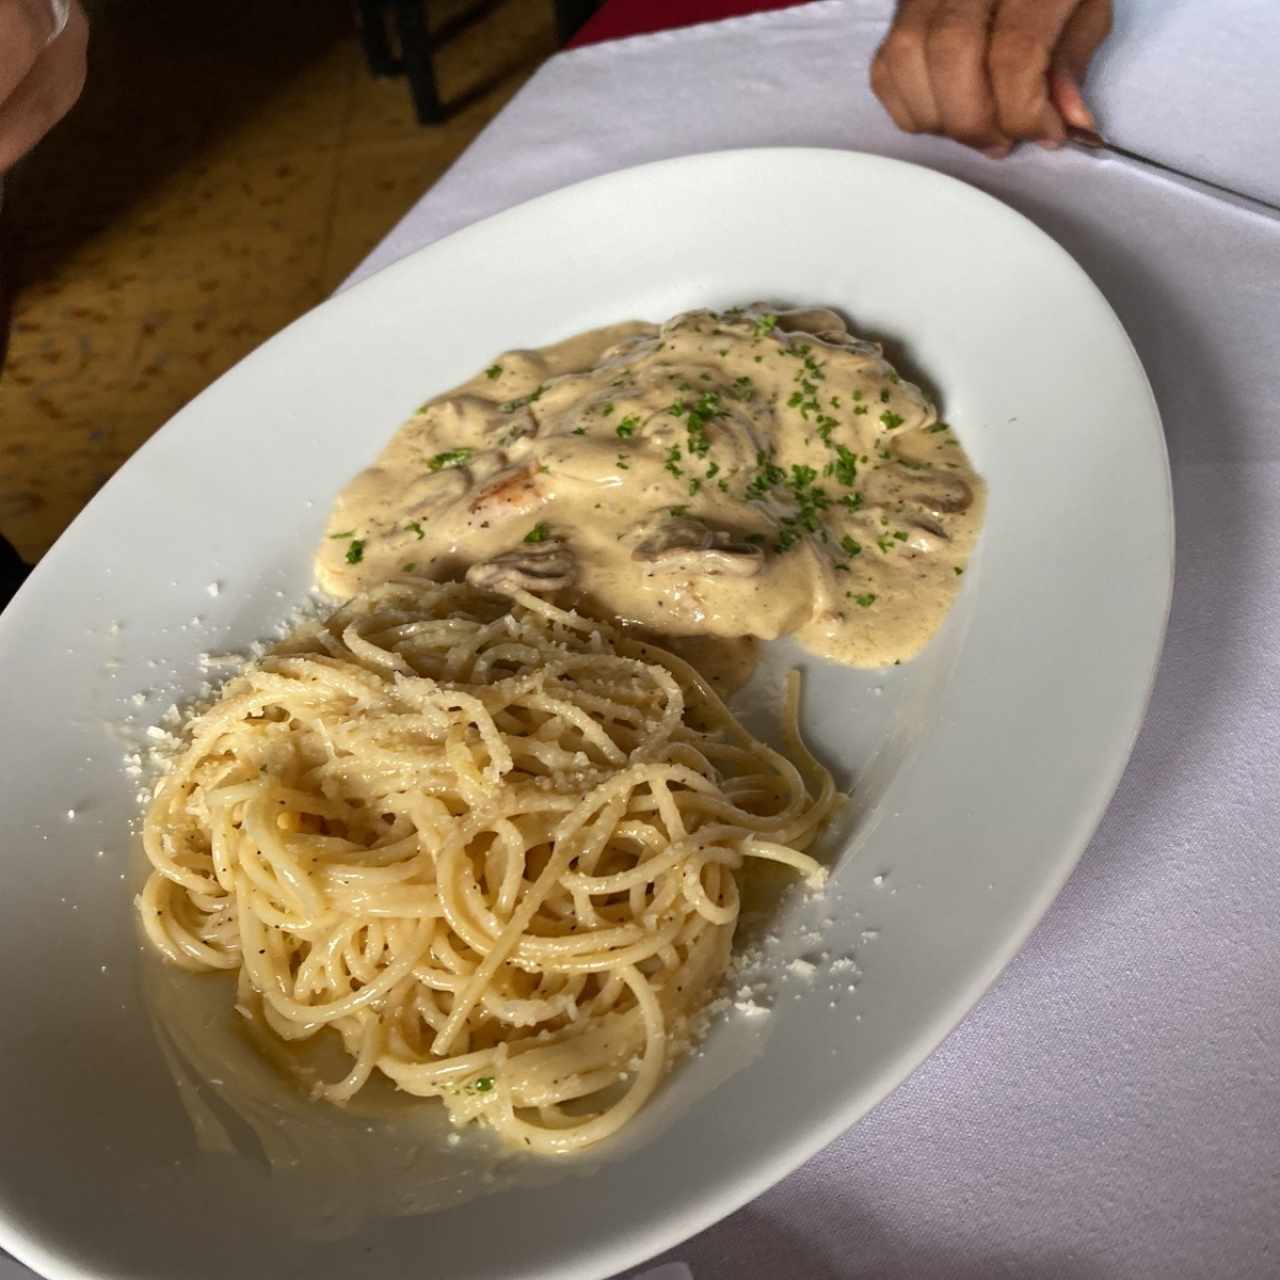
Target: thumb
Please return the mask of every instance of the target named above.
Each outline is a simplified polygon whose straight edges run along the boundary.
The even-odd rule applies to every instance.
[[[1096,130],[1096,122],[1083,97],[1081,89],[1094,53],[1111,29],[1112,9],[1110,0],[1085,0],[1074,12],[1061,34],[1053,55],[1050,84],[1053,103],[1067,123],[1085,129]]]

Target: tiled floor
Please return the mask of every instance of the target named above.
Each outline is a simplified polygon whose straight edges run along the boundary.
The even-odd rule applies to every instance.
[[[433,27],[473,10],[477,16],[442,45],[436,60],[441,93],[453,109],[445,126],[422,128],[414,120],[404,82],[370,77],[353,29],[349,0],[222,0],[209,4],[97,0],[91,80],[77,111],[16,174],[7,193],[21,251],[21,277],[8,364],[0,381],[0,528],[27,558],[39,557],[114,470],[182,405],[258,343],[327,295],[462,150],[555,46],[552,0],[430,0]]]

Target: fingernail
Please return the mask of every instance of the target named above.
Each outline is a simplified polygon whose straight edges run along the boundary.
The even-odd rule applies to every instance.
[[[1005,158],[1010,154],[1011,146],[1007,144],[998,145],[990,147],[984,150],[983,154],[991,159],[997,160]]]
[[[1040,139],[1039,146],[1046,150],[1055,151],[1061,148],[1063,144],[1060,140],[1054,139]]]
[[[1070,123],[1087,130],[1096,133],[1097,125],[1095,117],[1078,93],[1075,98],[1068,103],[1064,113]]]
[[[1082,96],[1079,81],[1072,75],[1061,69],[1056,69],[1051,73],[1054,104],[1069,124],[1093,131],[1097,129],[1096,120]]]
[[[1102,136],[1094,130],[1077,127],[1070,127],[1069,136],[1072,141],[1091,147],[1100,148],[1106,145]]]

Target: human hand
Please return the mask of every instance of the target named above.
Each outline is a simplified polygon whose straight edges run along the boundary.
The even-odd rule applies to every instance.
[[[71,0],[69,17],[64,30],[53,39],[58,17],[52,0],[0,0],[0,175],[32,148],[68,111],[78,98],[85,80],[88,22],[78,0]]]
[[[898,126],[906,131],[944,134],[997,158],[1007,154],[1017,141],[1034,140],[1052,148],[1066,140],[1068,126],[1094,131],[1097,127],[1080,91],[1092,55],[1111,29],[1112,0],[900,0],[894,21],[871,66],[872,90]]]

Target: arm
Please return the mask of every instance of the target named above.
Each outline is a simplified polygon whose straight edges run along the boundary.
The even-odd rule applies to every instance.
[[[32,148],[66,113],[79,97],[85,78],[88,23],[78,0],[72,0],[65,28],[58,33],[58,6],[51,0],[0,0],[0,175]]]

